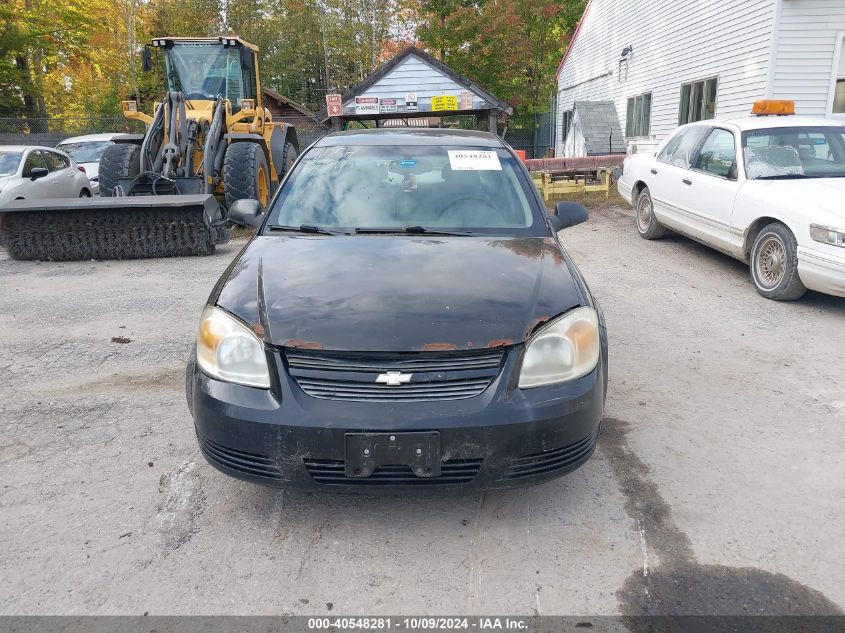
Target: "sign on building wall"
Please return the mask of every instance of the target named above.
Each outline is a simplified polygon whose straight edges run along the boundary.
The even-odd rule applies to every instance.
[[[357,115],[366,114],[379,114],[379,101],[378,97],[355,97],[355,111]]]
[[[460,110],[469,110],[473,109],[474,96],[472,92],[466,91],[462,91],[460,94]]]
[[[418,111],[418,101],[416,93],[407,93],[405,97],[405,112],[414,112]]]
[[[325,98],[326,99],[327,111],[329,117],[342,116],[342,94],[327,94]]]
[[[432,97],[432,111],[441,111],[458,110],[458,96],[442,95]]]
[[[383,98],[379,100],[379,113],[394,113],[398,111],[397,100],[393,98]]]

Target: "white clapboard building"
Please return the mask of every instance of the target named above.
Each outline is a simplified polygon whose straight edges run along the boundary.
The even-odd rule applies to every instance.
[[[556,153],[560,156],[579,156],[603,153],[652,151],[677,125],[701,119],[737,117],[750,114],[753,102],[760,99],[794,99],[797,114],[825,117],[845,117],[845,0],[590,0],[558,69]]]

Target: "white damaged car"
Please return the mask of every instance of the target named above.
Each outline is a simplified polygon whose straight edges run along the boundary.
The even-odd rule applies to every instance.
[[[89,179],[92,195],[99,195],[99,164],[103,154],[107,148],[113,144],[113,139],[122,134],[116,133],[104,133],[102,134],[94,134],[69,138],[60,143],[56,148],[67,153],[79,166],[83,167]]]
[[[702,121],[682,126],[653,154],[638,154],[627,157],[618,184],[619,194],[635,207],[637,228],[643,239],[658,239],[668,228],[748,263],[756,290],[768,299],[791,300],[801,297],[807,289],[845,297],[845,122],[785,115]],[[788,110],[790,102],[772,102],[771,110]],[[754,112],[769,113],[768,102],[757,102]]]

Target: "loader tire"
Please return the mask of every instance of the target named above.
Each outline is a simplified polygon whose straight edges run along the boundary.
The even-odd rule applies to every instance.
[[[229,145],[225,153],[223,166],[225,199],[227,206],[231,206],[235,201],[243,199],[253,199],[258,201],[262,211],[267,207],[270,197],[270,174],[266,157],[262,148],[259,144],[251,142],[237,142]]]
[[[101,158],[99,168],[99,196],[104,197],[112,197],[114,188],[118,185],[120,179],[134,178],[140,171],[140,146],[132,144],[116,143],[107,147]]]
[[[283,172],[279,176],[281,179],[291,169],[298,156],[297,150],[293,143],[289,142],[285,144],[283,155]]]
[[[215,252],[215,244],[205,223],[202,210],[186,212],[175,209],[117,209],[101,210],[82,208],[75,210],[61,210],[46,212],[24,212],[7,214],[2,229],[7,251],[14,260],[73,261],[96,259],[132,259],[200,255],[209,255]]]

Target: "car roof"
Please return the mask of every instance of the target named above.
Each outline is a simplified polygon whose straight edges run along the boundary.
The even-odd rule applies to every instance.
[[[122,135],[124,133],[115,132],[117,133],[106,133],[92,134],[73,137],[62,140],[59,145],[67,143],[96,142],[97,141],[111,141],[114,137]]]
[[[37,145],[0,145],[0,151],[23,152],[27,150],[43,150],[56,151],[55,149],[50,147]],[[59,151],[61,153],[65,153],[60,150]]]
[[[783,127],[816,127],[823,126],[840,127],[845,125],[845,121],[815,117],[811,117],[796,115],[770,115],[766,116],[749,116],[726,119],[714,119],[698,121],[687,125],[694,126],[728,124],[734,126],[740,130],[745,131]]]
[[[498,136],[487,132],[468,130],[433,128],[409,128],[407,129],[379,129],[351,130],[333,133],[323,137],[314,144],[319,147],[359,145],[433,145],[501,148],[506,146]]]

